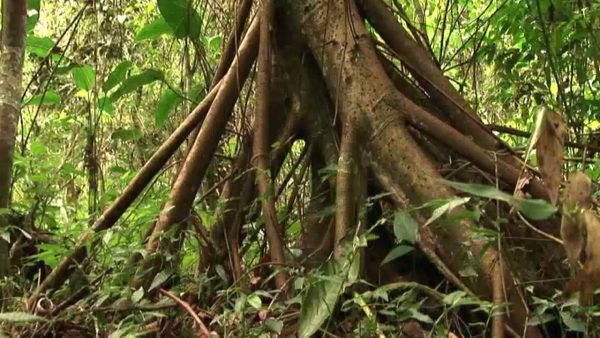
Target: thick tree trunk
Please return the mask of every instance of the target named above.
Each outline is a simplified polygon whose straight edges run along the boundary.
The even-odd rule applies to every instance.
[[[2,36],[0,56],[0,210],[8,208],[10,202],[13,166],[13,158],[18,118],[19,120],[21,99],[25,32],[25,25],[27,17],[27,0],[2,0]],[[0,278],[8,275],[10,271],[8,249],[8,244],[1,236],[0,240]],[[6,218],[0,215],[0,235],[8,232]]]
[[[407,119],[423,128],[433,128],[443,125],[446,130],[452,129],[398,92],[381,65],[370,37],[352,1],[335,0],[326,2],[314,0],[286,0],[285,4],[290,21],[295,22],[303,33],[314,56],[320,65],[331,95],[342,120],[355,125],[359,143],[370,159],[378,177],[393,195],[400,207],[407,204],[419,205],[431,200],[453,198],[454,194],[449,188],[441,184],[435,166],[429,161],[408,132],[406,125]],[[493,287],[493,278],[501,267],[499,254],[493,249],[482,252],[485,244],[476,238],[473,231],[475,227],[470,221],[463,221],[443,227],[432,226],[436,245],[444,262],[455,272],[471,264],[479,264],[480,283],[468,283],[482,296],[491,299]],[[511,308],[509,322],[518,332],[526,332],[526,336],[537,337],[540,333],[535,329],[526,329],[527,310],[519,296],[509,273],[506,273],[505,283]],[[517,183],[512,170],[506,178]],[[476,263],[467,257],[479,257],[483,253],[482,259]],[[454,130],[451,137],[467,138]],[[443,142],[453,141],[444,137]],[[489,164],[482,161],[479,165]]]

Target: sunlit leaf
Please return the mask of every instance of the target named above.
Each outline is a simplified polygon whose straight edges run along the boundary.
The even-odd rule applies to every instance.
[[[79,89],[84,90],[89,92],[94,88],[96,81],[96,74],[94,69],[90,66],[84,66],[82,67],[76,67],[71,70],[72,74],[75,84]]]
[[[163,76],[162,72],[153,69],[149,69],[139,74],[134,75],[129,77],[123,81],[119,87],[111,96],[111,100],[114,102],[121,98],[121,97],[130,93],[136,90],[140,87],[154,82],[156,81],[163,80]]]
[[[189,37],[193,39],[198,39],[202,23],[199,15],[194,8],[194,2],[189,0],[158,0],[157,2],[160,13],[166,22],[172,29],[176,37],[179,38]]]
[[[147,24],[140,29],[137,33],[134,39],[135,41],[152,40],[156,39],[165,34],[173,34],[173,30],[169,24],[165,20],[163,17],[160,17]]]
[[[38,37],[34,35],[29,35],[26,39],[26,50],[31,53],[42,58],[44,58],[48,56],[54,46],[54,41],[48,37]]]
[[[169,114],[175,107],[183,101],[180,95],[169,88],[167,88],[160,97],[155,115],[155,121],[157,126],[163,126],[167,119]]]
[[[53,91],[48,91],[44,94],[38,94],[34,96],[27,99],[23,105],[23,106],[36,105],[47,105],[60,104],[61,102],[61,97],[57,92]]]
[[[122,62],[114,68],[107,78],[103,85],[104,92],[107,92],[122,82],[126,77],[127,73],[132,66],[132,62],[127,60]]]

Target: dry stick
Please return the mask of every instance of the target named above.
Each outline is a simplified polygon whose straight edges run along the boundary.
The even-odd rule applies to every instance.
[[[232,113],[242,87],[248,76],[257,54],[259,33],[258,26],[258,20],[254,20],[241,46],[240,51],[222,82],[219,90],[190,151],[172,188],[169,200],[162,210],[157,224],[147,244],[147,250],[151,253],[156,251],[160,244],[160,235],[175,225],[185,220],[188,216],[201,182],[211,162],[219,143],[220,138]]]
[[[277,219],[277,213],[273,196],[273,186],[270,175],[269,162],[269,119],[271,68],[271,38],[272,0],[262,0],[260,34],[260,42],[258,62],[258,69],[256,87],[256,102],[255,125],[253,148],[253,157],[252,161],[256,171],[258,190],[261,197],[261,203],[271,259],[276,265],[285,264],[284,252],[281,227]],[[287,287],[288,273],[281,269],[275,276],[275,284],[284,294]]]
[[[195,322],[198,325],[199,337],[211,338],[211,335],[207,328],[200,318],[197,314],[188,303],[184,301],[170,292],[166,290],[161,288],[159,291],[177,303],[192,316]]]
[[[335,246],[334,253],[336,257],[340,257],[344,254],[343,249],[343,240],[346,235],[347,227],[355,225],[353,202],[354,198],[353,193],[353,160],[354,144],[356,139],[355,134],[355,129],[351,121],[346,121],[342,131],[340,151],[336,179],[336,211],[335,235],[334,240]]]
[[[218,92],[220,87],[219,83],[169,137],[156,151],[130,182],[119,197],[105,210],[92,227],[81,235],[75,248],[72,253],[64,257],[59,264],[36,289],[29,298],[28,305],[34,304],[39,294],[63,282],[68,276],[68,269],[73,264],[79,264],[85,256],[87,243],[97,232],[111,228],[166,163],[195,127],[205,116]]]

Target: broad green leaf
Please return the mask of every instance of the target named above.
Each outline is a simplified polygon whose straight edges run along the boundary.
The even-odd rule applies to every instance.
[[[142,299],[144,295],[144,291],[143,287],[141,287],[138,289],[132,294],[131,299],[133,303],[137,303]]]
[[[169,88],[166,88],[159,100],[156,112],[155,113],[155,121],[157,126],[163,126],[167,119],[170,112],[178,105],[182,102],[181,96]]]
[[[471,184],[448,181],[444,180],[444,183],[456,189],[481,197],[500,200],[508,203],[522,212],[525,217],[534,220],[543,220],[552,216],[558,210],[545,200],[535,199],[518,199],[493,187],[479,184]]]
[[[136,128],[137,129],[118,129],[112,133],[112,139],[127,141],[140,139],[144,136],[143,135],[140,129]]]
[[[513,199],[513,196],[502,191],[492,186],[472,183],[463,183],[445,180],[442,180],[445,184],[455,189],[480,197],[499,200],[509,202]]]
[[[98,107],[101,111],[105,112],[111,116],[114,112],[114,107],[112,101],[109,97],[103,96],[105,97],[100,97],[98,100]]]
[[[298,335],[300,338],[311,337],[322,325],[332,313],[340,294],[343,290],[343,280],[335,268],[335,264],[329,261],[326,265],[325,275],[322,275],[318,281],[308,287],[308,291],[303,298],[301,311],[299,321]]]
[[[114,68],[107,78],[102,87],[104,92],[107,92],[122,82],[126,78],[127,72],[133,65],[131,61],[123,61],[118,65]]]
[[[521,212],[526,218],[534,220],[544,220],[549,218],[557,212],[557,208],[553,206],[545,200],[537,199],[525,199],[518,202],[517,206]]]
[[[262,301],[260,297],[256,294],[252,294],[247,297],[247,303],[255,309],[258,310],[260,310],[262,306]]]
[[[380,265],[383,265],[400,257],[405,255],[410,252],[414,249],[414,247],[406,245],[400,245],[391,250],[381,263]]]
[[[269,318],[265,320],[265,325],[270,331],[275,333],[279,335],[282,331],[283,327],[283,322],[282,320],[278,320],[271,318]]]
[[[171,274],[166,271],[162,271],[155,275],[155,276],[148,290],[149,291],[151,291],[156,288],[160,286],[166,281],[168,280]]]
[[[26,39],[26,50],[30,53],[34,54],[42,58],[44,58],[48,56],[54,46],[54,41],[48,37],[38,37],[34,35],[29,35]]]
[[[424,227],[432,223],[438,219],[445,214],[451,211],[455,208],[465,204],[471,199],[469,198],[458,198],[450,200],[434,210],[431,217],[425,222]]]
[[[34,105],[45,105],[60,104],[61,102],[61,98],[59,94],[57,92],[53,91],[47,91],[46,93],[38,94],[34,96],[27,99],[23,105],[25,108],[25,106]]]
[[[17,323],[23,323],[44,322],[48,320],[44,318],[33,314],[25,312],[7,312],[3,313],[0,313],[0,322]]]
[[[173,34],[173,30],[169,24],[165,20],[163,17],[160,17],[149,23],[148,23],[138,31],[134,39],[136,41],[152,40],[156,39],[165,34]]]
[[[400,211],[395,214],[393,230],[397,240],[406,242],[411,243],[415,243],[417,238],[418,230],[418,224],[407,211]]]
[[[176,38],[182,38],[189,37],[192,39],[196,39],[200,36],[201,20],[199,15],[194,8],[193,1],[187,0],[157,0],[159,11],[166,22],[172,29]]]
[[[81,67],[76,67],[71,70],[72,74],[75,84],[79,89],[84,90],[89,92],[94,88],[96,81],[96,75],[95,71],[92,67],[88,66]]]
[[[133,75],[123,81],[119,87],[111,96],[111,100],[115,102],[123,96],[128,94],[134,91],[140,87],[154,82],[163,79],[163,75],[162,72],[153,69],[149,69],[139,74]]]

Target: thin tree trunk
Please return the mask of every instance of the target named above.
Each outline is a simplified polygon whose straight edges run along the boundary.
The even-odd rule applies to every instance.
[[[219,91],[188,154],[170,194],[169,200],[163,208],[153,232],[148,241],[146,248],[150,254],[142,265],[138,275],[131,283],[135,286],[143,285],[155,271],[163,266],[161,248],[166,246],[166,241],[174,235],[178,234],[181,228],[173,228],[181,225],[189,215],[192,206],[201,183],[217,149],[220,138],[224,131],[240,92],[250,72],[251,67],[258,53],[259,25],[258,19],[253,21],[240,48],[239,54],[224,78]],[[171,230],[175,230],[174,234],[164,235]]]
[[[23,69],[25,26],[27,15],[27,0],[2,0],[2,36],[0,56],[0,210],[8,208],[10,202],[13,167],[13,158],[18,121],[20,113],[20,104]],[[8,243],[3,238],[8,232],[6,217],[0,216],[0,235],[0,279],[10,273],[9,250]]]
[[[262,0],[261,13],[260,43],[256,94],[257,103],[255,119],[255,129],[253,147],[253,164],[256,170],[256,174],[266,232],[269,245],[270,255],[276,269],[281,269],[285,262],[284,251],[284,245],[282,241],[282,230],[278,221],[270,170],[269,124],[270,88],[272,60],[271,55],[271,38],[272,4],[271,0]],[[281,290],[285,290],[288,276],[284,270],[280,270],[275,277],[276,286]]]

